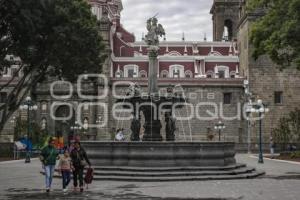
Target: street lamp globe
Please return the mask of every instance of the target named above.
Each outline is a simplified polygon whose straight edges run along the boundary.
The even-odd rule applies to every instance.
[[[23,109],[26,110],[27,110],[29,106],[27,105],[23,105]]]
[[[27,96],[25,100],[27,101],[31,101],[31,97],[29,96]]]
[[[258,99],[257,102],[258,105],[262,105],[263,103],[261,99]]]
[[[32,110],[37,110],[38,108],[37,104],[36,106],[35,104],[32,108],[34,109]]]
[[[265,111],[265,109],[266,108],[263,107],[259,108],[259,112],[262,113],[266,112]]]

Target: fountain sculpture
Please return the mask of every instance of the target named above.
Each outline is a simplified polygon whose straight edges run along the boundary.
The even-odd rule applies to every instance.
[[[157,18],[153,17],[147,21],[147,27],[148,33],[145,38],[145,41],[148,45],[149,69],[148,92],[143,94],[140,87],[136,84],[132,85],[128,94],[125,99],[118,99],[117,102],[126,102],[134,105],[139,104],[139,108],[143,113],[145,120],[144,128],[145,132],[142,139],[139,135],[141,126],[142,127],[139,110],[134,106],[133,113],[134,117],[131,123],[131,142],[112,142],[90,141],[82,142],[88,153],[94,166],[96,166],[96,179],[103,180],[161,181],[164,180],[196,180],[219,179],[252,178],[262,174],[253,168],[248,168],[244,165],[240,164],[236,164],[235,155],[235,144],[231,142],[176,142],[174,133],[176,129],[175,122],[172,113],[175,104],[179,103],[183,106],[186,101],[183,94],[174,90],[174,87],[168,87],[166,95],[161,95],[158,90],[157,81],[159,38],[165,34],[163,27],[159,24]],[[166,131],[166,141],[162,141],[161,126],[158,109],[163,108],[165,117]]]

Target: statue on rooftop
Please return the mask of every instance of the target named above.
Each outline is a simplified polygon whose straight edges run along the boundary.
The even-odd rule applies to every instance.
[[[153,17],[147,20],[147,27],[148,33],[145,37],[145,42],[150,46],[158,46],[159,44],[159,37],[161,37],[165,35],[165,31],[162,25],[157,23],[159,22],[158,21],[156,17]]]

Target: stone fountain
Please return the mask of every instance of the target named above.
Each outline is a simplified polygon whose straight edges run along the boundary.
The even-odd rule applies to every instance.
[[[147,21],[147,27],[148,33],[145,38],[145,42],[148,44],[149,70],[148,91],[145,95],[140,90],[139,86],[135,84],[130,87],[130,91],[125,99],[118,99],[117,102],[123,102],[130,103],[134,105],[139,104],[139,110],[134,106],[134,117],[131,123],[131,142],[112,142],[90,141],[82,142],[96,170],[96,179],[103,180],[144,181],[206,180],[211,179],[228,179],[249,178],[259,176],[263,172],[258,172],[253,168],[249,168],[242,164],[237,164],[235,158],[235,147],[234,143],[226,142],[176,142],[174,133],[175,131],[175,122],[172,116],[173,105],[179,102],[184,103],[185,101],[183,94],[175,92],[173,87],[168,87],[166,95],[160,95],[158,91],[157,80],[159,42],[159,38],[165,34],[164,30],[162,26],[154,16]],[[165,112],[166,126],[166,141],[162,141],[161,129],[162,125],[159,116],[160,105]],[[141,124],[139,111],[142,111],[145,118],[145,122],[144,126],[145,132],[142,139],[139,135]]]

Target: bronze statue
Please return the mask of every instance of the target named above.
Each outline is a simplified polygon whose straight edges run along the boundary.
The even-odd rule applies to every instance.
[[[161,37],[165,35],[165,31],[161,24],[158,24],[158,21],[156,17],[153,17],[147,20],[147,27],[148,33],[145,37],[145,39],[146,43],[150,46],[158,46],[159,44],[159,36]]]
[[[169,141],[174,141],[175,139],[175,134],[176,128],[175,119],[173,118],[171,113],[167,113],[165,114],[166,128],[166,140]]]
[[[132,133],[130,138],[132,142],[133,141],[140,141],[140,137],[139,137],[141,125],[140,120],[135,117],[134,117],[131,123],[131,129]]]

